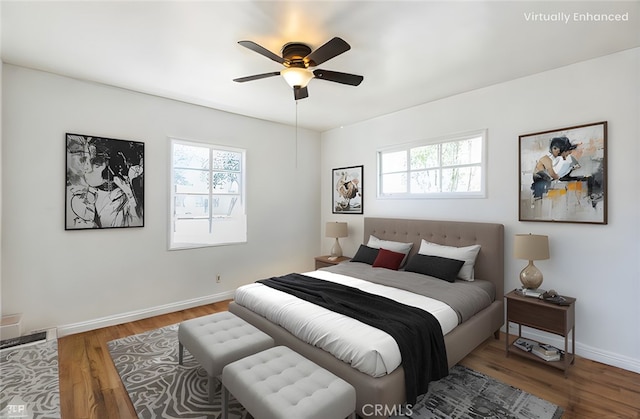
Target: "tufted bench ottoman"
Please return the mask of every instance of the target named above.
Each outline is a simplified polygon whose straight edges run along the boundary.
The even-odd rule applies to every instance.
[[[229,392],[257,419],[342,419],[346,417],[355,418],[356,394],[355,389],[345,381],[288,348],[283,346],[278,346],[250,356],[225,366],[222,373],[223,395],[223,418],[227,419]]]
[[[223,367],[230,363],[274,346],[274,339],[240,318],[229,312],[218,313],[181,322],[178,328],[179,352],[179,364],[183,364],[183,352],[185,347],[195,359],[207,372],[209,379],[209,400],[213,401],[215,393],[215,383],[214,379],[222,373]]]

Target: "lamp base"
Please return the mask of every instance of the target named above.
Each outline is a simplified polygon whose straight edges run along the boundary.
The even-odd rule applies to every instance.
[[[528,265],[521,271],[520,276],[520,280],[524,288],[531,289],[535,289],[539,288],[543,281],[543,276],[540,270],[534,265],[532,260],[530,260]]]
[[[337,237],[336,237],[335,241],[331,249],[331,256],[334,257],[340,257],[343,255],[342,250]]]

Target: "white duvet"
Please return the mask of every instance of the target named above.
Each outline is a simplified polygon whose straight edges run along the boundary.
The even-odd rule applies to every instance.
[[[323,349],[362,372],[375,377],[383,376],[395,370],[401,363],[401,355],[396,342],[389,334],[359,321],[297,298],[291,295],[258,283],[252,283],[236,289],[234,300],[239,304],[281,326],[303,341]],[[305,275],[354,287],[372,294],[381,295],[401,303],[428,311],[438,320],[445,335],[458,325],[458,317],[454,310],[446,304],[434,299],[395,288],[376,284],[344,275],[319,270],[305,273]]]

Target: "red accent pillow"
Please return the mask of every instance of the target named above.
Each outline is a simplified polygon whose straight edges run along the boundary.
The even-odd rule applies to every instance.
[[[393,270],[398,270],[406,254],[392,251],[382,248],[380,248],[377,256],[375,260],[372,265],[374,267],[380,267]]]

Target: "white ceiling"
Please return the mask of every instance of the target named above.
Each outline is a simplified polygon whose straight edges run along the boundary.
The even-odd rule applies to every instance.
[[[631,48],[640,46],[640,1],[499,2],[495,1],[229,1],[46,1],[42,2],[1,0],[2,62],[33,68],[291,125],[296,122],[296,104],[291,90],[280,76],[244,83],[232,82],[237,77],[280,70],[282,66],[237,44],[241,40],[251,40],[280,55],[282,45],[293,40],[309,44],[313,50],[335,36],[343,37],[353,49],[317,67],[365,76],[359,88],[315,79],[309,83],[309,98],[297,101],[298,125],[320,131],[354,123],[452,95]],[[573,12],[628,14],[628,22],[574,22]],[[569,22],[532,21],[529,14],[557,18],[561,12],[571,16]]]

